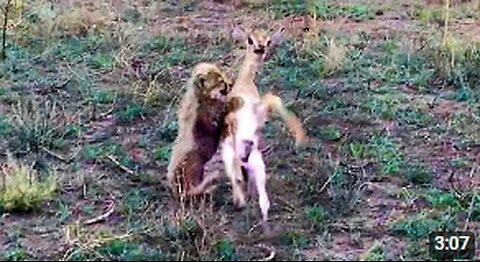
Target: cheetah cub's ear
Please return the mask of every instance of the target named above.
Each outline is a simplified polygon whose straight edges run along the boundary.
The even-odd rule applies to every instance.
[[[197,75],[196,79],[194,81],[194,85],[196,93],[205,96],[209,94],[212,88],[213,89],[216,85],[216,84],[222,81],[218,74],[214,72],[208,72],[207,74],[203,74],[203,73]]]
[[[207,77],[203,74],[198,74],[195,80],[194,81],[194,87],[197,89],[201,90],[205,89],[206,83],[205,84],[206,78]]]

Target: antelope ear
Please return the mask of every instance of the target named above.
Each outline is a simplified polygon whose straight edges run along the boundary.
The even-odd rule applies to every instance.
[[[271,35],[270,39],[271,41],[271,45],[274,46],[279,44],[284,40],[284,36],[286,31],[286,28],[282,26],[275,32]]]
[[[248,36],[248,34],[242,26],[238,25],[234,27],[231,33],[232,38],[238,41],[244,42],[247,40]]]

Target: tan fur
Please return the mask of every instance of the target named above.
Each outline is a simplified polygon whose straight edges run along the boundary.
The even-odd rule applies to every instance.
[[[264,221],[268,221],[268,210],[270,205],[265,186],[267,179],[264,162],[261,156],[258,143],[261,137],[261,130],[272,111],[276,111],[287,125],[295,138],[297,146],[305,140],[305,134],[300,120],[285,108],[280,98],[270,93],[261,96],[254,81],[255,74],[265,61],[269,59],[286,29],[282,28],[272,35],[263,34],[256,32],[248,32],[240,27],[236,27],[233,32],[233,36],[244,41],[246,46],[245,57],[234,85],[228,96],[230,106],[228,115],[225,120],[225,130],[222,139],[222,157],[226,173],[232,184],[232,191],[234,203],[238,206],[244,206],[246,202],[242,187],[246,183],[241,183],[244,177],[249,179],[249,187],[252,181],[258,190],[260,206]]]
[[[280,97],[277,96],[270,93],[266,93],[261,99],[261,103],[269,107],[269,112],[276,111],[280,116],[286,124],[290,131],[293,136],[294,136],[297,146],[306,140],[306,135],[301,122],[299,118],[285,108]]]
[[[217,149],[223,127],[224,118],[226,114],[226,96],[230,91],[232,84],[231,80],[215,65],[208,63],[200,63],[194,66],[191,76],[186,85],[187,91],[183,97],[177,112],[178,124],[178,132],[177,137],[173,144],[171,156],[167,172],[167,179],[173,192],[179,196],[185,196],[202,193],[206,184],[202,183],[203,177],[203,169],[204,165],[212,156]],[[200,185],[200,189],[195,187]]]
[[[257,31],[254,30],[249,32],[240,27],[236,27],[233,35],[239,40],[247,36],[247,48],[245,53],[244,62],[236,79],[232,90],[229,94],[228,98],[236,97],[242,99],[252,99],[269,107],[269,111],[267,114],[275,110],[285,122],[295,138],[297,146],[305,140],[305,134],[300,121],[296,116],[289,112],[283,105],[281,98],[270,93],[265,94],[261,98],[259,93],[258,88],[254,82],[255,74],[265,61],[269,60],[274,52],[280,41],[285,28],[281,28],[275,33],[270,35],[265,32]],[[254,53],[254,49],[259,49],[264,46],[265,52],[264,57],[260,57]],[[253,41],[253,45],[249,45],[249,37]]]

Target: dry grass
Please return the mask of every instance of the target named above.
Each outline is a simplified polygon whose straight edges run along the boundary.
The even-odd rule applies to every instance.
[[[5,212],[18,211],[28,211],[36,208],[47,201],[52,199],[57,191],[58,187],[58,175],[54,172],[48,175],[42,174],[32,168],[32,167],[19,162],[11,157],[9,157],[7,162],[2,167],[1,175],[0,179],[1,183],[0,192],[0,206]]]
[[[336,72],[342,68],[346,60],[346,47],[339,42],[338,44],[336,40],[332,37],[327,40],[327,44],[326,51],[324,55],[325,62],[323,74],[326,76]]]

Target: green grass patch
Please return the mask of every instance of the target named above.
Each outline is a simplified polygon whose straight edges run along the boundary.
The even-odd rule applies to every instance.
[[[377,12],[367,5],[361,4],[355,4],[341,5],[329,0],[308,1],[300,0],[283,0],[281,1],[274,1],[274,3],[266,7],[267,11],[271,12],[276,19],[294,15],[307,15],[324,20],[331,20],[340,17],[348,17],[358,21],[373,19]]]
[[[133,101],[127,101],[126,104],[121,105],[115,112],[115,116],[118,121],[118,123],[123,124],[131,124],[134,120],[151,115],[152,113],[153,115],[153,110],[154,109],[149,106],[138,101],[137,101],[131,100]]]
[[[324,226],[326,218],[327,218],[327,214],[324,208],[321,206],[317,204],[317,205],[305,207],[304,214],[306,218],[309,222],[313,228],[321,228]]]
[[[2,136],[6,135],[10,132],[11,128],[11,127],[7,119],[4,115],[1,115],[0,118],[0,136]]]
[[[388,137],[384,136],[373,136],[370,140],[368,147],[368,155],[372,157],[379,163],[380,167],[380,174],[383,176],[389,176],[397,174],[401,171],[404,166],[404,157],[400,150],[399,146],[392,140]]]
[[[342,133],[341,132],[338,128],[330,126],[329,127],[323,128],[320,130],[319,135],[320,138],[326,140],[336,141],[340,139],[342,137]]]
[[[400,99],[393,95],[389,94],[384,94],[386,95],[374,96],[367,100],[365,104],[362,107],[364,112],[368,113],[376,118],[381,119],[394,119],[400,105],[402,103]]]
[[[336,215],[345,216],[351,213],[358,205],[361,201],[363,196],[362,192],[361,187],[362,180],[356,175],[351,173],[346,165],[341,164],[335,168],[331,176],[331,180],[328,191],[330,204],[332,209],[328,214]]]
[[[154,155],[154,159],[158,161],[168,161],[170,158],[171,150],[171,146],[167,145],[162,145],[155,148],[153,153]]]
[[[409,161],[406,165],[406,177],[408,181],[414,184],[429,184],[432,182],[433,178],[433,173],[431,169],[425,164],[417,160],[418,161],[414,160],[413,161]]]
[[[307,247],[309,243],[309,241],[308,237],[304,234],[300,232],[292,231],[288,231],[281,236],[280,239],[283,244],[292,248],[298,249],[302,249]]]
[[[430,204],[435,208],[447,209],[456,210],[462,210],[466,208],[462,201],[455,193],[451,192],[447,192],[434,188],[432,188],[425,193],[425,197]]]
[[[159,250],[146,245],[127,240],[112,240],[97,247],[93,250],[78,250],[70,257],[69,261],[83,261],[87,260],[102,261],[106,260],[125,261],[166,261],[170,260]]]
[[[121,145],[117,144],[113,142],[104,142],[106,143],[88,145],[84,148],[83,153],[83,158],[85,161],[96,162],[104,162],[107,156],[112,156],[123,165],[128,167],[132,165],[133,161]]]
[[[29,253],[28,251],[21,247],[13,247],[15,248],[11,248],[6,251],[5,254],[0,254],[0,259],[7,261],[28,261],[32,259],[33,258]]]
[[[403,219],[401,219],[392,225],[391,229],[393,233],[403,235],[408,237],[413,240],[427,239],[429,234],[434,231],[440,231],[455,230],[456,226],[456,218],[448,213],[443,213],[435,215],[426,213],[427,212],[422,212]]]
[[[471,219],[474,221],[480,221],[480,195],[477,193],[475,193],[472,197],[472,206]]]
[[[117,98],[117,94],[113,91],[109,90],[95,90],[97,91],[93,91],[93,100],[95,103],[102,104],[109,104],[113,103],[116,99]]]
[[[220,261],[234,261],[235,259],[236,252],[232,242],[228,240],[224,239],[216,241],[213,245],[217,256]]]
[[[365,252],[365,253],[361,255],[360,260],[363,261],[385,261],[386,259],[386,253],[384,249],[384,247],[381,242],[377,241]]]
[[[358,160],[362,158],[363,157],[365,148],[364,145],[358,142],[351,142],[353,143],[349,143],[349,151],[351,155],[352,155],[354,159]]]

